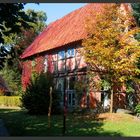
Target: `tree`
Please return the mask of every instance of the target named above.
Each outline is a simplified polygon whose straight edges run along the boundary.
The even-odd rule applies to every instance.
[[[0,67],[4,67],[3,62],[4,62],[7,55],[11,55],[11,52],[14,56],[13,49],[10,48],[13,47],[17,42],[18,41],[19,43],[19,38],[24,35],[24,33],[20,33],[26,31],[33,29],[35,33],[34,37],[38,35],[42,30],[45,26],[45,22],[47,18],[45,13],[42,11],[37,12],[33,10],[27,10],[25,13],[24,8],[25,3],[15,3],[7,4],[1,3],[0,6],[0,45],[0,56],[2,56],[0,60]],[[28,31],[31,32],[33,31]]]
[[[11,33],[19,33],[21,31],[21,27],[25,28],[25,29],[30,27],[28,23],[26,22],[30,22],[32,21],[33,23],[33,20],[29,19],[29,18],[25,12],[23,11],[24,7],[25,4],[23,3],[11,3],[9,4],[5,3],[1,3],[0,6],[0,43],[4,43],[4,40],[3,35],[7,36]]]
[[[30,9],[26,11],[27,15],[29,16],[30,20],[34,20],[35,22],[36,23],[32,22],[31,22],[28,24],[32,26],[31,27],[29,30],[22,30],[21,34],[17,36],[19,37],[16,39],[16,43],[14,47],[15,47],[14,50],[15,48],[15,52],[18,56],[16,57],[18,57],[22,54],[25,49],[26,48],[31,44],[37,35],[39,35],[46,26],[46,25],[45,21],[47,20],[46,13],[42,11],[35,11]]]
[[[10,49],[9,44],[6,44],[5,39],[5,37],[8,37],[12,35],[10,34],[16,34],[20,33],[22,29],[29,29],[31,26],[27,23],[29,22],[33,22],[33,20],[29,19],[29,18],[25,12],[23,11],[24,7],[25,4],[21,3],[12,3],[14,4],[1,3],[0,6],[0,59],[0,67],[3,67],[4,65],[3,63],[8,54],[9,56],[11,52],[8,50]]]
[[[120,5],[118,4],[111,4],[109,5],[105,5],[104,8],[103,13],[94,14],[94,12],[91,18],[90,16],[87,20],[86,27],[88,33],[88,37],[84,40],[82,45],[84,46],[84,53],[85,59],[88,65],[89,69],[90,72],[99,75],[100,78],[105,80],[110,84],[111,92],[111,101],[110,112],[112,112],[113,108],[113,96],[114,92],[116,92],[118,92],[127,80],[132,80],[139,81],[136,76],[140,74],[140,70],[137,65],[139,56],[140,56],[140,46],[139,42],[134,39],[134,35],[136,35],[140,31],[129,12],[126,12],[120,9]],[[92,17],[95,17],[95,20],[93,22]],[[116,85],[118,87],[116,91],[115,90]]]
[[[20,95],[21,93],[21,82],[20,77],[21,79],[20,74],[16,67],[12,67],[12,69],[7,63],[7,61],[4,65],[3,69],[1,71],[0,69],[0,74],[4,79],[8,85],[8,86],[12,92],[11,95]]]
[[[134,105],[132,105],[134,106],[130,105],[134,108],[137,103],[139,102],[138,98],[139,94],[139,90],[140,91],[138,87],[139,85],[136,83],[132,81],[130,83],[132,84],[128,84],[128,87],[133,90],[136,94],[134,95],[135,94],[131,94],[133,98],[133,101]],[[131,5],[133,9],[133,15],[136,21],[138,27],[140,27],[140,3],[132,3]],[[135,39],[139,40],[140,42],[140,33],[138,33],[135,37]],[[139,57],[138,67],[140,70],[140,59]],[[136,77],[140,79],[140,74]],[[133,93],[132,91],[131,93]]]
[[[19,57],[23,52],[33,41],[38,34],[44,29],[46,25],[45,22],[47,18],[45,12],[41,11],[35,11],[30,9],[26,11],[26,15],[28,16],[29,20],[30,21],[34,21],[36,22],[28,22],[28,24],[30,27],[28,30],[24,29],[21,25],[21,32],[17,34],[18,33],[12,33],[8,35],[10,36],[3,36],[4,40],[5,43],[1,47],[0,59],[0,63],[1,69],[4,65],[4,63],[8,58],[8,63],[11,65],[13,65],[17,60],[19,64]]]
[[[60,113],[59,99],[59,95],[54,89],[53,79],[53,75],[52,74],[48,72],[47,73],[43,73],[37,74],[35,71],[32,75],[30,82],[28,85],[26,90],[24,94],[22,94],[22,98],[21,99],[23,107],[25,107],[31,115],[32,114],[37,114],[35,115],[44,114],[48,114],[48,117],[50,117],[50,113]]]
[[[133,15],[136,21],[138,27],[140,27],[140,3],[132,3],[131,5],[133,9]],[[136,35],[135,38],[138,40],[140,40],[140,33]],[[140,58],[139,60],[139,63],[138,64],[140,69]],[[139,75],[139,77],[140,77],[140,76]]]
[[[140,26],[140,3],[132,3],[131,5],[133,9],[133,15],[135,19],[138,26]]]
[[[37,12],[33,10],[27,10],[26,13],[29,18],[29,21],[36,21],[35,23],[33,22],[28,22],[28,23],[30,27],[28,30],[24,29],[21,25],[21,32],[19,33],[10,33],[9,36],[3,36],[4,40],[5,43],[1,46],[0,55],[0,69],[1,67],[0,73],[5,76],[4,77],[11,88],[14,92],[14,94],[17,94],[19,90],[20,89],[21,89],[21,73],[22,67],[21,62],[19,56],[23,53],[24,49],[28,47],[33,41],[37,35],[41,32],[46,25],[45,23],[46,19],[46,15],[44,12],[40,11]],[[16,86],[20,87],[20,88],[16,88]],[[10,77],[9,75],[10,72]],[[17,83],[15,82],[18,81]]]
[[[26,13],[29,17],[30,20],[32,21],[32,20],[36,22],[30,22],[29,25],[31,25],[33,28],[36,34],[37,33],[38,34],[45,28],[46,24],[45,22],[47,19],[46,13],[42,11],[37,11],[30,9],[29,8],[26,12]]]

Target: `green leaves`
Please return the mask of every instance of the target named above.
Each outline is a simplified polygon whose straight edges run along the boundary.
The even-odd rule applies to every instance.
[[[39,33],[43,30],[46,25],[45,22],[47,18],[45,12],[41,11],[37,11],[31,10],[23,11],[24,7],[24,4],[20,3],[22,4],[0,4],[0,8],[2,7],[0,15],[0,18],[3,18],[3,20],[0,26],[1,31],[2,30],[0,34],[0,43],[1,41],[1,36],[2,38],[3,46],[4,50],[6,47],[4,46],[10,46],[9,48],[9,52],[3,56],[2,52],[1,51],[0,58],[0,66],[3,67],[3,63],[4,63],[6,58],[10,56],[12,61],[15,62],[22,53],[24,49],[28,47]],[[12,12],[10,13],[7,16],[7,12],[8,10]],[[14,21],[11,19],[10,19],[13,15]],[[6,15],[3,15],[4,12],[6,12]],[[15,10],[15,11],[13,10],[14,8]],[[16,60],[14,59],[15,57],[16,59]],[[11,22],[13,23],[8,23]],[[11,55],[12,54],[14,55]]]
[[[140,26],[140,10],[139,12],[140,7],[140,3],[133,3],[131,4],[133,9],[133,14],[137,22],[138,26]]]
[[[28,111],[29,113],[34,114],[47,114],[48,112],[49,102],[50,96],[49,91],[50,93],[50,87],[53,87],[53,75],[50,75],[52,74],[48,72],[46,73],[39,73],[41,74],[33,73],[33,74],[29,84],[26,89],[25,93],[23,93],[21,101],[22,101],[23,105]],[[53,90],[52,97],[53,95],[53,100],[52,109],[53,113],[59,112],[60,110],[58,109],[59,105],[59,101],[58,103],[59,98],[57,92]]]
[[[140,104],[139,104],[135,107],[134,112],[138,115],[140,115]]]
[[[7,36],[11,33],[19,33],[21,30],[21,26],[25,29],[29,28],[30,27],[28,23],[26,22],[30,22],[33,20],[30,20],[24,11],[22,11],[24,7],[24,4],[23,3],[19,3],[7,4],[1,3],[0,6],[0,30],[1,28],[0,36],[1,34],[0,41],[2,43],[4,43],[3,34]],[[9,30],[5,30],[5,28],[3,28],[3,25],[7,28],[11,29]]]

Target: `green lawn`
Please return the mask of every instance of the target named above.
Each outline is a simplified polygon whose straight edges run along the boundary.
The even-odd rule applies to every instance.
[[[90,116],[75,116],[69,115],[67,116],[66,125],[67,130],[65,135],[70,136],[140,136],[140,120],[138,120],[132,116],[123,114],[118,114],[120,115],[114,114],[112,118],[101,118],[97,121],[96,119],[96,121]],[[51,123],[51,128],[48,128],[48,123],[47,116],[32,116],[28,115],[25,111],[8,109],[0,109],[0,116],[4,121],[6,125],[11,136],[62,136],[63,119],[63,115],[52,116]]]

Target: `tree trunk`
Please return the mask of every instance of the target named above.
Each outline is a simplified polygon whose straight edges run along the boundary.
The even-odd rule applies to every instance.
[[[52,87],[50,87],[50,100],[48,112],[48,126],[50,129],[51,125],[51,119],[50,121],[51,114],[52,102]]]
[[[110,109],[110,113],[113,113],[113,90],[111,88],[111,96]]]

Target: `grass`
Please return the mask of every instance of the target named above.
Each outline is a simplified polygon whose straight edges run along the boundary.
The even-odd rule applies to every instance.
[[[140,136],[140,120],[139,120],[134,117],[130,115],[120,114],[113,114],[112,116],[109,114],[104,114],[103,116],[99,116],[99,120],[95,120],[90,116],[74,116],[70,114],[68,114],[66,122],[66,126],[67,130],[65,135],[68,136]],[[47,116],[31,116],[26,113],[26,111],[22,110],[4,109],[0,109],[0,116],[4,121],[7,128],[11,136],[62,136],[63,119],[63,115],[58,115],[52,116],[51,121],[51,128],[48,128],[48,120]]]

